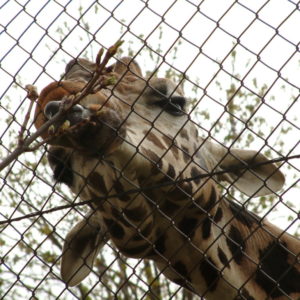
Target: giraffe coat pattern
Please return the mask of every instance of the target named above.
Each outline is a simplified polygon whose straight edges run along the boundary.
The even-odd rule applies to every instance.
[[[199,127],[185,111],[187,101],[179,86],[166,78],[145,79],[138,64],[130,58],[124,57],[108,68],[117,80],[113,85],[87,95],[65,115],[72,127],[54,138],[48,148],[48,158],[55,180],[65,184],[82,200],[102,199],[92,202],[90,212],[76,225],[66,237],[62,256],[61,274],[64,281],[71,286],[79,284],[90,272],[95,258],[109,239],[121,253],[129,257],[153,260],[164,275],[172,281],[207,299],[296,299],[300,297],[300,241],[267,221],[246,210],[243,206],[231,201],[219,193],[217,182],[226,181],[251,197],[265,195],[280,190],[284,183],[284,176],[275,164],[259,164],[268,161],[263,155],[250,150],[228,149],[222,145],[203,138],[199,134]],[[57,113],[62,99],[66,96],[80,92],[93,75],[95,64],[84,59],[73,60],[67,65],[64,80],[50,84],[41,92],[36,109],[35,124],[38,128]],[[226,169],[230,170],[212,177],[201,175]],[[193,181],[184,180],[195,176]],[[247,165],[247,169],[238,168]]]

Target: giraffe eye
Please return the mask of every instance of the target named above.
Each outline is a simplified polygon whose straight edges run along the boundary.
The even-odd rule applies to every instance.
[[[165,98],[155,102],[155,104],[163,108],[163,110],[175,116],[181,116],[185,114],[185,108],[186,100],[184,97],[178,96],[174,96],[170,98],[165,97]]]

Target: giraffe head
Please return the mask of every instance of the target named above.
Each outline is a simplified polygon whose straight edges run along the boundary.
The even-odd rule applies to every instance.
[[[165,204],[160,202],[163,195],[177,202],[175,207],[191,202],[192,198],[206,200],[211,196],[198,197],[199,193],[203,193],[218,180],[227,181],[249,196],[265,195],[280,189],[284,182],[284,177],[275,164],[265,164],[269,160],[257,151],[227,148],[199,135],[199,128],[187,113],[187,105],[188,101],[179,85],[166,78],[145,78],[138,64],[130,58],[126,57],[119,60],[113,65],[107,68],[107,77],[99,78],[99,81],[115,76],[115,81],[108,88],[93,91],[74,106],[54,126],[59,129],[64,121],[68,120],[70,128],[62,131],[50,141],[52,150],[57,154],[70,152],[73,158],[69,159],[65,153],[60,159],[56,157],[49,160],[57,180],[67,183],[76,194],[80,192],[85,201],[91,193],[99,194],[114,188],[117,193],[121,193],[132,187],[142,188],[146,186],[164,183],[171,180],[184,179],[214,172],[216,174],[199,187],[199,178],[191,182],[182,182],[170,187],[162,187],[147,196],[154,203],[158,203],[166,215],[171,214],[170,207],[163,208]],[[127,197],[122,198],[115,208],[104,208],[101,214],[94,215],[78,223],[67,236],[62,259],[62,278],[71,285],[76,285],[90,273],[95,257],[103,244],[100,240],[107,240],[104,236],[100,237],[102,230],[99,224],[103,214],[105,220],[109,220],[110,216],[122,218],[118,205],[123,205]],[[38,128],[57,113],[64,97],[80,92],[92,77],[96,67],[93,63],[83,59],[69,62],[66,68],[66,75],[62,81],[52,83],[43,89],[38,100],[35,116],[35,124]],[[71,171],[79,174],[75,180],[71,178],[62,179],[66,164]],[[118,249],[124,249],[124,243],[114,231],[110,233]],[[125,182],[116,182],[116,169],[124,176]],[[132,186],[126,187],[127,182],[133,182]],[[102,160],[110,164],[97,164]],[[47,132],[42,138],[49,137]],[[126,206],[123,211],[129,212]],[[91,188],[85,186],[88,182]],[[149,206],[148,202],[143,206]]]
[[[60,126],[66,118],[75,129],[62,132],[58,137],[51,140],[51,144],[74,149],[92,154],[98,151],[124,159],[124,155],[133,155],[137,150],[158,166],[158,160],[163,162],[165,157],[173,156],[172,164],[180,164],[173,152],[182,152],[184,156],[188,155],[191,161],[206,172],[228,170],[228,172],[217,175],[218,179],[226,181],[233,185],[246,194],[252,196],[258,196],[268,194],[279,190],[285,181],[281,172],[275,164],[265,164],[268,160],[265,156],[255,151],[232,148],[229,149],[221,145],[199,137],[199,128],[187,113],[188,100],[184,95],[180,86],[169,79],[153,77],[149,79],[144,77],[138,63],[129,57],[124,57],[111,66],[107,68],[107,77],[115,77],[114,83],[105,89],[89,94],[70,110],[56,126]],[[65,96],[74,95],[80,92],[92,77],[96,67],[95,64],[85,59],[76,59],[67,64],[63,81],[52,83],[42,90],[36,107],[35,118],[35,124],[38,128],[57,113],[62,100]],[[87,146],[90,142],[86,132],[100,129],[92,124],[96,117],[100,119],[106,129],[102,133],[102,137],[94,147]],[[187,161],[182,160],[179,172],[186,168]],[[137,160],[143,173],[146,171],[141,160]],[[243,166],[247,166],[246,170],[237,170]],[[156,157],[150,149],[155,148]],[[44,133],[43,138],[47,138],[48,133]],[[149,147],[149,139],[153,145]],[[138,164],[133,167],[139,169]],[[122,146],[127,143],[127,147]],[[127,150],[131,147],[131,151]]]

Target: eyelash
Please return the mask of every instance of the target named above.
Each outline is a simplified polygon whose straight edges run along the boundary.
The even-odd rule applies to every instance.
[[[163,99],[156,102],[154,103],[164,109],[164,111],[165,111],[175,116],[180,116],[184,114],[185,114],[184,109],[186,103],[186,99],[183,97],[179,96],[169,97],[171,98],[164,97]]]

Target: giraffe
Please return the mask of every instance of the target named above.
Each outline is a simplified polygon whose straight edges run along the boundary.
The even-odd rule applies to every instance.
[[[118,80],[106,88],[91,93],[70,109],[65,118],[71,126],[70,130],[66,130],[52,140],[48,148],[48,158],[55,181],[66,184],[82,201],[95,199],[90,205],[90,212],[78,222],[66,236],[62,255],[61,270],[62,280],[71,287],[79,284],[91,271],[95,257],[109,239],[122,254],[128,257],[152,260],[168,279],[200,296],[210,299],[298,299],[300,295],[300,241],[269,222],[248,211],[245,207],[222,196],[218,188],[218,182],[223,181],[232,185],[250,197],[262,196],[280,190],[284,183],[284,176],[275,163],[263,164],[269,160],[257,151],[232,148],[228,149],[223,145],[200,136],[198,127],[186,111],[187,100],[179,85],[166,78],[145,78],[137,62],[130,57],[123,57],[107,69]],[[63,97],[78,93],[92,77],[96,67],[92,62],[80,58],[67,63],[64,80],[51,83],[42,90],[36,107],[35,124],[38,128],[57,113]],[[59,128],[64,120],[60,120],[55,126]]]

